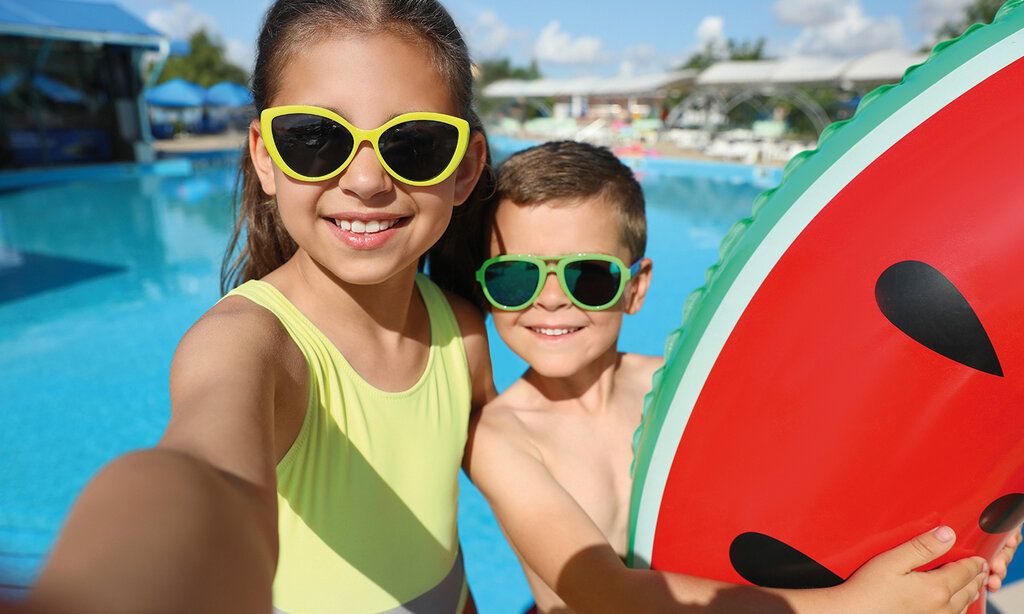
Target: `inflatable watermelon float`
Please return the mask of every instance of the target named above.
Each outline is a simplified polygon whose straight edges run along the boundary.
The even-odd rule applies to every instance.
[[[657,374],[637,436],[630,541],[632,564],[735,582],[775,587],[823,587],[841,583],[870,558],[942,523],[958,531],[957,547],[937,564],[968,555],[994,556],[1024,514],[1024,0],[1006,3],[992,24],[972,27],[961,37],[938,46],[926,63],[909,69],[901,84],[879,88],[863,99],[854,118],[825,130],[818,150],[790,161],[780,186],[756,199],[753,216],[735,225],[723,243],[720,263],[709,270],[706,285],[687,299],[683,323],[666,344],[666,366]]]

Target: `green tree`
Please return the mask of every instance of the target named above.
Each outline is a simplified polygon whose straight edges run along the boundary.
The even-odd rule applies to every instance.
[[[744,40],[728,39],[724,54],[717,52],[712,44],[708,43],[703,49],[691,55],[688,59],[680,68],[685,69],[691,69],[704,70],[716,62],[723,60],[759,60],[768,59],[765,54],[765,39],[761,37],[754,40],[748,41]]]
[[[208,87],[220,81],[229,81],[241,84],[247,84],[250,76],[246,70],[228,61],[222,44],[207,34],[205,30],[199,30],[189,38],[190,50],[188,55],[169,57],[157,82],[163,82],[176,78],[181,78]]]
[[[961,19],[947,23],[937,33],[938,42],[959,36],[971,25],[977,23],[990,23],[994,18],[1000,7],[1004,4],[1005,0],[975,0],[965,7]]]
[[[535,80],[542,77],[536,59],[531,60],[529,66],[514,66],[508,57],[480,61],[476,66],[478,71],[476,79],[477,92],[482,92],[485,87],[491,83],[504,79]],[[493,114],[505,106],[507,101],[498,100],[480,97],[477,102],[480,113],[485,117]],[[536,115],[536,109],[529,109],[526,114],[530,116]]]
[[[703,70],[721,59],[709,43],[700,51],[693,53],[684,64],[680,66],[680,69],[690,69]]]
[[[531,60],[530,65],[526,67],[514,66],[508,57],[486,60],[476,64],[479,71],[477,80],[478,86],[482,88],[493,82],[504,79],[538,80],[541,76],[536,59]]]
[[[755,40],[749,41],[740,41],[732,39],[728,39],[728,55],[730,60],[760,60],[767,59],[764,52],[766,41],[762,36]]]

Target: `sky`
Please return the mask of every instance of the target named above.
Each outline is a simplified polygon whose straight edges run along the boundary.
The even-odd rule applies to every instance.
[[[444,0],[469,42],[476,61],[507,56],[522,66],[537,58],[543,75],[553,77],[650,73],[673,69],[705,45],[722,46],[727,39],[752,40],[764,36],[770,56],[802,55],[852,57],[883,49],[916,49],[932,41],[932,34],[947,21],[958,18],[970,0]],[[172,38],[185,38],[200,27],[220,38],[233,62],[246,67],[251,66],[256,38],[268,0],[142,0],[102,0],[117,3]]]

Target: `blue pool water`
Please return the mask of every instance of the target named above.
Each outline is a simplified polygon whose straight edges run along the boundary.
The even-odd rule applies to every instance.
[[[218,267],[232,222],[229,203],[234,170],[224,165],[179,178],[140,177],[114,181],[72,184],[0,195],[0,374],[0,397],[6,424],[0,431],[0,446],[8,462],[0,463],[0,582],[9,585],[28,585],[74,497],[97,468],[121,452],[155,443],[168,419],[167,373],[173,350],[186,328],[218,298]],[[622,344],[628,350],[660,354],[664,337],[677,325],[683,296],[701,282],[704,269],[716,260],[718,242],[731,223],[745,213],[759,188],[719,179],[668,176],[641,170],[650,205],[650,254],[656,262],[655,282],[643,314],[627,319]],[[525,580],[480,494],[464,479],[460,523],[471,585],[483,612],[510,612],[526,606],[530,598]],[[521,373],[523,364],[498,341],[492,344],[497,384],[503,389]]]
[[[212,166],[183,177],[127,177],[0,194],[0,408],[0,452],[0,595],[16,595],[31,582],[76,494],[99,467],[124,451],[155,444],[169,416],[167,382],[171,355],[181,335],[218,297],[218,268],[232,223],[230,205],[234,168]],[[649,202],[649,254],[655,261],[654,283],[643,312],[626,320],[621,346],[626,350],[660,355],[664,338],[679,324],[681,306],[688,291],[702,284],[704,269],[717,260],[717,245],[734,220],[746,215],[757,192],[777,182],[777,172],[765,173],[742,166],[687,164],[651,160],[635,162]],[[529,604],[529,592],[517,564],[479,493],[463,478],[459,521],[471,585],[482,612],[516,612]],[[504,388],[519,375],[524,365],[493,336],[492,349],[497,387]]]

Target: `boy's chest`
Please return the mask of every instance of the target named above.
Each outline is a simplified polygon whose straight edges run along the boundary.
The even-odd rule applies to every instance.
[[[582,421],[565,420],[549,429],[541,445],[545,463],[554,478],[572,496],[599,528],[618,553],[625,554],[630,490],[631,486],[630,468],[633,456],[631,438],[633,424],[595,424]]]

